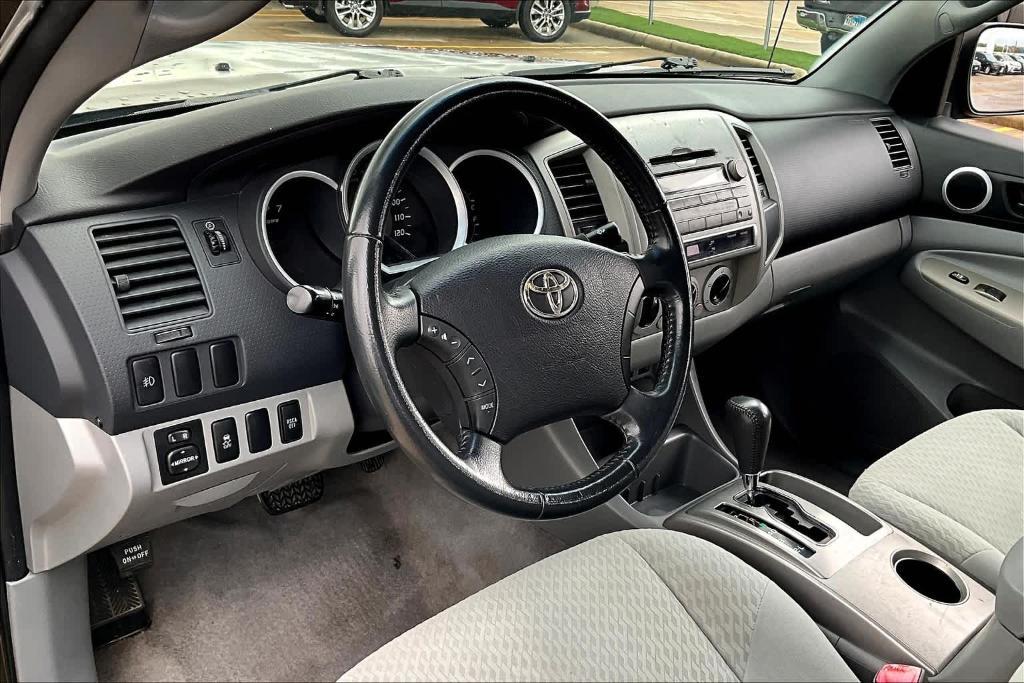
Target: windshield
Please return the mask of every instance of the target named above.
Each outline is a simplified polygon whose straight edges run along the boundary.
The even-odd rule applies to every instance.
[[[667,70],[711,77],[768,78],[799,78],[815,68],[828,53],[839,49],[896,0],[273,0],[251,18],[211,40],[136,68],[111,82],[80,107],[78,114],[120,110],[229,95],[345,72],[350,79],[377,75],[359,70],[393,69],[386,76],[477,76],[512,73],[576,71],[583,65],[668,57],[672,60],[602,67],[601,72],[657,73]],[[758,72],[768,65],[783,71]]]

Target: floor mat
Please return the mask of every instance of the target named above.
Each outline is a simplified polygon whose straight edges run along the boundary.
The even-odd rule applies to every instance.
[[[153,534],[154,565],[141,576],[154,624],[150,630],[97,652],[99,680],[333,680],[371,652],[409,628],[489,584],[565,547],[562,543],[537,526],[474,508],[443,490],[400,454],[393,454],[380,471],[368,475],[355,466],[327,473],[325,498],[317,504],[276,517],[268,516],[253,497],[229,509],[162,528]]]

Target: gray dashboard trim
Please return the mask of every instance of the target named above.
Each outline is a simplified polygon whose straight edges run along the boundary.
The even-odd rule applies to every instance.
[[[111,436],[83,418],[55,418],[16,389],[11,388],[11,405],[18,486],[22,502],[22,516],[28,564],[32,572],[49,571],[91,550],[182,519],[232,505],[248,495],[278,487],[312,473],[356,462],[366,456],[346,452],[353,430],[353,420],[343,382],[335,382]],[[153,438],[156,430],[196,418],[202,421],[209,471],[166,486],[161,482]],[[228,463],[216,463],[210,428],[212,421],[234,417],[242,454]],[[261,408],[268,409],[274,442],[269,450],[250,455],[245,438],[245,413]],[[301,440],[281,445],[277,420],[277,405],[290,399],[300,401],[304,430]]]
[[[38,192],[16,212],[27,225],[71,217],[183,201],[188,185],[212,164],[229,157],[252,153],[265,143],[285,144],[289,136],[312,133],[317,128],[337,125],[341,118],[374,111],[378,116],[390,108],[397,117],[406,109],[438,91],[456,83],[459,79],[432,77],[377,79],[341,83],[330,81],[226,103],[176,116],[172,127],[161,121],[110,129],[84,137],[74,136],[53,142],[41,165]],[[557,83],[611,117],[687,109],[716,109],[749,121],[881,114],[892,115],[889,106],[865,97],[800,85],[726,81],[646,81],[637,78],[594,81],[565,81]]]

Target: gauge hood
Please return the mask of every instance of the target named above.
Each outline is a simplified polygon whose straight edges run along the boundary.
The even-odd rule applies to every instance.
[[[106,85],[79,108],[78,112],[214,96],[280,84],[343,69],[397,68],[406,76],[427,75],[486,76],[527,68],[530,62],[542,61],[536,58],[437,50],[297,42],[235,41],[210,41],[162,58],[132,70]],[[544,64],[573,64],[565,60],[543,60]]]

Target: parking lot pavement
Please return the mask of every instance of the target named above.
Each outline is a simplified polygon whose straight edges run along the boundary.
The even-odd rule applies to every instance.
[[[571,60],[584,62],[625,60],[658,55],[656,51],[590,33],[571,27],[560,40],[552,44],[542,44],[529,41],[516,26],[503,29],[492,29],[475,19],[454,19],[387,17],[373,34],[364,38],[349,38],[339,35],[328,24],[312,22],[297,11],[271,5],[238,26],[219,36],[220,40],[241,40],[330,43],[367,45],[413,49],[450,50],[461,52],[531,56],[541,59]]]
[[[981,119],[965,119],[964,122],[991,130],[1001,134],[1010,136],[1019,140],[1024,141],[1024,130]]]

